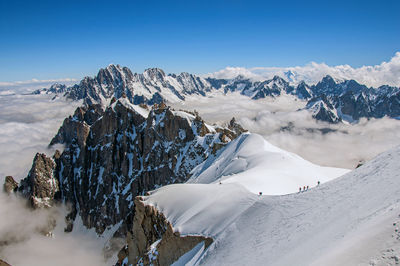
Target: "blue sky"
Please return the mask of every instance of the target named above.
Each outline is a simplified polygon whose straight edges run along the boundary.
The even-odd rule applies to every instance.
[[[354,67],[378,64],[391,58],[400,48],[400,1],[328,1],[224,1],[39,1],[12,1],[0,0],[0,82],[35,79],[80,78],[85,75],[94,75],[100,67],[115,63],[130,67],[134,72],[140,72],[149,67],[161,67],[168,73],[185,71],[199,74],[216,71],[227,66],[259,67],[304,65],[312,61],[324,62],[330,65],[348,64]]]

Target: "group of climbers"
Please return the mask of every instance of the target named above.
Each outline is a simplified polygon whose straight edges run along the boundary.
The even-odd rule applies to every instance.
[[[299,186],[299,192],[303,192],[308,190],[309,188],[308,184],[307,186],[303,186],[303,191],[301,186],[300,188]],[[318,181],[317,184],[318,187],[320,185],[320,181]]]

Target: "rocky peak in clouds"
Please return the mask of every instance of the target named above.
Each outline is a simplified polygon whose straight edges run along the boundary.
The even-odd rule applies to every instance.
[[[8,194],[16,191],[18,187],[18,182],[16,182],[12,176],[7,176],[6,175],[5,180],[3,187],[4,192],[6,192]]]
[[[31,205],[34,209],[39,208],[49,207],[53,206],[55,199],[60,195],[56,195],[59,193],[59,184],[58,180],[55,176],[54,170],[56,165],[53,159],[45,155],[46,154],[37,153],[33,161],[32,167],[28,174],[28,176],[20,182],[18,189],[19,192],[29,200]]]
[[[67,86],[65,84],[55,83],[48,88],[39,89],[32,92],[32,94],[63,94],[67,92],[68,90]]]

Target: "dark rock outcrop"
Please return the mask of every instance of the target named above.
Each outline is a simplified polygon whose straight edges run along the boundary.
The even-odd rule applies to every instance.
[[[73,115],[65,119],[57,134],[50,143],[51,146],[57,143],[62,144],[68,144],[75,140],[79,145],[83,145],[88,135],[90,126],[101,117],[104,111],[100,105],[97,104],[84,107],[78,107]]]
[[[127,246],[122,249],[119,255],[119,264],[122,265],[122,262],[127,256],[129,265],[143,264],[146,265],[170,265],[179,259],[183,255],[194,248],[199,243],[204,242],[206,248],[213,242],[212,238],[201,236],[186,236],[182,237],[179,232],[173,230],[171,223],[166,219],[164,215],[153,206],[143,204],[141,196],[135,198],[135,215],[132,228],[127,237]]]
[[[7,176],[6,175],[5,180],[3,187],[3,190],[8,194],[16,191],[18,187],[18,182],[16,182],[12,176]]]
[[[332,123],[337,123],[342,121],[342,120],[338,115],[336,110],[327,96],[323,94],[323,95],[314,98],[309,101],[306,107],[308,109],[312,112],[313,117],[318,120],[327,122]]]
[[[20,182],[20,187],[19,185],[18,190],[25,197],[30,201],[32,207],[35,208],[51,207],[54,203],[54,201],[59,195],[59,184],[58,179],[54,176],[54,172],[56,165],[53,159],[45,155],[46,154],[37,153],[33,161],[32,167],[28,174],[28,176]]]

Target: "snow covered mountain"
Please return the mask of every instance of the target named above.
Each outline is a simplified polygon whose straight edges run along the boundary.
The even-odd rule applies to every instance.
[[[257,195],[252,192],[274,188],[282,192],[277,184],[283,184],[286,177],[276,174],[274,182],[260,183],[260,187],[249,191],[245,187],[258,179],[266,178],[261,175],[254,175],[251,165],[246,171],[245,164],[239,162],[228,167],[230,176],[221,184],[213,182],[214,178],[203,178],[199,175],[200,180],[212,182],[205,184],[191,184],[169,185],[153,191],[147,196],[137,198],[141,218],[134,221],[133,230],[138,230],[138,222],[148,221],[158,216],[169,229],[159,231],[153,238],[145,238],[141,243],[148,241],[147,248],[139,252],[135,251],[141,245],[134,239],[130,239],[125,263],[134,263],[139,258],[130,255],[146,256],[145,261],[159,265],[161,260],[175,259],[175,265],[361,265],[393,265],[399,260],[400,244],[400,236],[398,227],[400,210],[400,166],[398,162],[400,158],[400,146],[381,155],[353,171],[341,177],[312,188],[304,192],[279,196]],[[190,250],[179,253],[172,249],[173,243],[188,242],[191,240]],[[239,166],[239,173],[235,173],[235,165]],[[268,152],[275,152],[270,146]],[[234,157],[231,161],[243,159]],[[258,159],[253,157],[250,164]],[[219,165],[225,164],[223,159]],[[219,171],[214,168],[214,174]]]
[[[175,101],[184,100],[185,95],[197,94],[203,95],[212,88],[205,79],[186,73],[166,75],[163,70],[156,68],[146,69],[143,74],[132,73],[129,68],[111,64],[106,69],[100,69],[96,77],[86,77],[77,85],[72,86],[65,95],[68,99],[78,100],[83,99],[86,104],[104,104],[113,97],[119,98],[125,95],[131,103],[136,104],[146,103],[151,105],[155,103],[160,103],[164,101]]]
[[[400,117],[400,89],[395,87],[386,86],[382,86],[376,89],[367,87],[359,84],[353,80],[348,80],[337,83],[331,76],[326,76],[317,85],[311,87],[313,98],[308,101],[306,108],[312,111],[313,115],[316,119],[334,123],[342,121],[354,122],[363,117],[368,118],[381,118],[385,116],[396,118]]]
[[[361,118],[381,118],[385,116],[396,118],[400,117],[400,91],[398,87],[382,86],[378,88],[369,88],[352,80],[337,81],[330,76],[326,76],[317,84],[310,86],[303,82],[293,85],[281,77],[275,76],[271,80],[255,81],[239,75],[231,80],[199,77],[185,72],[178,75],[172,74],[166,75],[163,70],[156,68],[146,69],[143,74],[132,73],[129,68],[111,64],[106,69],[100,69],[96,77],[86,77],[78,84],[68,88],[64,85],[55,84],[48,89],[36,90],[34,94],[45,93],[63,94],[66,98],[74,100],[83,100],[85,104],[100,104],[106,107],[112,97],[120,98],[125,95],[131,103],[138,105],[143,103],[151,105],[156,103],[184,101],[187,96],[192,95],[205,96],[215,92],[220,92],[224,94],[232,92],[238,92],[255,100],[267,97],[278,97],[282,95],[292,95],[300,99],[308,101],[304,108],[310,111],[315,119],[332,123],[337,123],[343,121],[356,122]]]
[[[65,84],[55,83],[48,88],[39,89],[32,92],[32,94],[43,94],[41,93],[48,94],[63,94],[67,92],[69,90]]]

